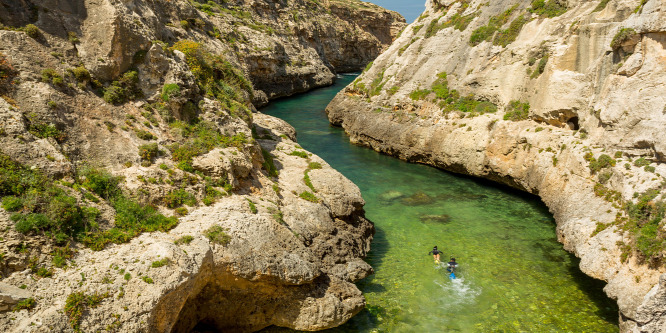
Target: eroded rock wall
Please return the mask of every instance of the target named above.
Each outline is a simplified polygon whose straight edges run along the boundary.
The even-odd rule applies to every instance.
[[[620,305],[620,327],[623,332],[658,332],[663,330],[663,283],[658,282],[666,270],[660,260],[664,252],[646,256],[643,250],[638,251],[636,229],[626,228],[627,203],[649,190],[656,194],[649,203],[657,206],[666,188],[663,143],[665,139],[666,44],[663,37],[666,31],[666,2],[658,1],[611,1],[546,1],[544,12],[529,1],[429,1],[422,17],[407,27],[395,43],[374,62],[372,67],[336,96],[327,109],[330,121],[344,128],[353,142],[411,161],[494,180],[539,195],[557,219],[557,235],[565,248],[581,258],[580,267],[587,275],[609,282],[604,291]],[[650,239],[657,244],[663,239],[664,223],[657,221],[659,231]],[[595,163],[604,154],[613,161],[602,167]]]
[[[0,331],[13,332],[115,331],[120,332],[189,332],[199,325],[226,331],[252,332],[273,324],[300,330],[319,330],[339,326],[363,308],[365,300],[354,283],[373,271],[364,261],[375,228],[365,217],[360,189],[318,157],[297,145],[294,129],[283,121],[256,112],[255,106],[274,98],[331,83],[335,72],[359,69],[386,47],[405,24],[401,16],[373,5],[355,1],[179,1],[55,0],[39,1],[0,1],[0,157],[3,176],[18,170],[41,180],[33,185],[35,202],[0,208]],[[48,219],[53,216],[74,222],[82,212],[91,214],[84,230],[56,235]],[[119,178],[119,185],[108,189],[114,198],[83,184],[91,171]],[[156,215],[179,223],[153,229],[142,224]],[[67,204],[59,213],[51,209],[45,188]],[[19,230],[16,221],[43,213],[50,216]],[[22,191],[2,186],[3,199]]]

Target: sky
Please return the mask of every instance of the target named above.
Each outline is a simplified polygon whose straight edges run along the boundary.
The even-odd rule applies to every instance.
[[[396,11],[403,15],[408,23],[413,22],[425,9],[425,4],[426,0],[363,0],[365,1],[373,3],[388,9]]]

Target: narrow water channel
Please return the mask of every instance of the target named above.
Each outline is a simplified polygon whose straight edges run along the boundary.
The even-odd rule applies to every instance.
[[[300,145],[321,157],[359,186],[366,201],[366,216],[375,223],[377,231],[367,261],[376,269],[374,275],[358,283],[367,300],[367,308],[344,325],[328,332],[617,332],[617,305],[602,292],[603,284],[584,275],[578,268],[578,260],[563,250],[555,236],[555,222],[545,206],[538,198],[486,182],[463,177],[422,165],[411,164],[350,144],[343,130],[329,125],[324,110],[336,93],[353,80],[356,76],[346,75],[340,77],[335,85],[272,103],[261,111],[283,119],[296,128]],[[427,255],[435,244],[444,252],[443,260],[455,255],[460,264],[457,279],[451,281],[445,269],[435,264],[432,256]],[[276,332],[285,330],[273,328],[266,331]]]

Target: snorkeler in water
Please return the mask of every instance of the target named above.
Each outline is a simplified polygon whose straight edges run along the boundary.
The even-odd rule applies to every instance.
[[[442,254],[442,252],[438,250],[437,246],[434,246],[432,251],[431,251],[427,254],[432,254],[434,258],[435,262],[439,263],[440,261],[440,254]]]

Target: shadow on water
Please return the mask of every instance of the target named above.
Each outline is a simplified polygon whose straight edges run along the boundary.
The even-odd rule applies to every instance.
[[[573,278],[574,281],[579,285],[579,289],[585,293],[590,301],[594,302],[597,308],[596,314],[608,322],[619,326],[619,316],[618,318],[619,309],[617,303],[606,295],[603,290],[607,282],[595,279],[585,274],[578,268],[581,260],[571,253],[567,253],[569,259],[572,263],[569,267],[569,273]]]

